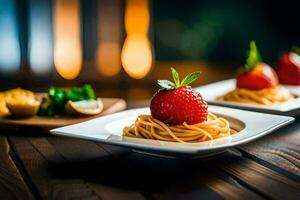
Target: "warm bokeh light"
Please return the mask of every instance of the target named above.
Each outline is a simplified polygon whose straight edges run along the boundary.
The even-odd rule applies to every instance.
[[[120,72],[121,68],[121,62],[120,58],[121,48],[120,44],[121,36],[121,2],[118,0],[99,0],[98,15],[98,45],[96,53],[96,64],[98,72],[102,75],[110,77],[116,75]]]
[[[68,79],[72,79],[76,78],[79,74],[81,69],[82,59],[82,53],[80,39],[80,25],[79,6],[79,2],[76,0],[55,0],[54,13],[54,63],[57,71],[63,78]]]
[[[122,64],[127,74],[133,78],[139,79],[145,77],[151,69],[153,57],[152,52],[151,45],[148,36],[148,31],[150,22],[149,11],[149,7],[148,0],[126,0],[125,19],[125,27],[127,35],[122,49],[121,58]]]
[[[15,1],[7,0],[0,0],[0,73],[16,73],[20,66],[21,58],[19,39],[17,25],[17,21],[16,8]]]
[[[120,70],[121,66],[120,59],[120,55],[121,49],[120,51],[120,46],[118,43],[110,42],[102,42],[104,43],[100,43],[99,47],[97,50],[97,58],[96,63],[97,61],[97,67],[99,71],[102,75],[109,76],[114,76],[118,74]]]
[[[152,55],[151,46],[149,41],[147,37],[143,35],[132,35],[127,37],[124,43],[124,44],[121,56],[122,63],[125,70],[130,76],[137,79],[145,77],[150,70],[151,69],[152,61]]]
[[[127,34],[147,34],[148,32],[150,20],[148,0],[127,0],[126,2],[125,15],[125,29]]]

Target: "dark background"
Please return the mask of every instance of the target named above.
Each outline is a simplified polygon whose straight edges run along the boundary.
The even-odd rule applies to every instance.
[[[250,40],[254,39],[262,54],[263,59],[267,62],[274,62],[282,51],[287,51],[292,45],[300,45],[300,20],[299,1],[285,0],[287,1],[257,0],[248,1],[238,0],[193,0],[183,1],[179,0],[167,1],[161,1],[155,0],[153,3],[153,17],[155,37],[155,50],[157,58],[161,60],[165,59],[170,60],[206,60],[214,62],[243,63],[245,56],[245,50],[248,46]]]

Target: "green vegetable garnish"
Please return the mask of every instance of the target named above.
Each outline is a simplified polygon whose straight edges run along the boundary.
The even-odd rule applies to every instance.
[[[247,53],[246,63],[243,68],[244,71],[247,72],[251,71],[256,65],[257,64],[261,62],[262,61],[260,53],[256,46],[255,41],[252,40],[250,43],[249,49]]]
[[[39,108],[38,115],[45,116],[52,116],[56,113],[54,113],[55,108],[54,110],[54,104],[52,103],[50,98],[46,97],[45,96],[42,100],[42,101]]]
[[[86,84],[82,87],[74,87],[67,91],[61,88],[51,86],[48,92],[48,97],[44,98],[43,99],[41,104],[39,110],[38,114],[41,115],[52,116],[56,114],[64,113],[65,111],[65,107],[66,103],[70,100],[72,101],[91,100],[95,100],[96,98],[93,88],[88,84]]]
[[[92,85],[86,84],[85,84],[82,89],[83,89],[83,92],[88,99],[96,99],[96,97],[94,93],[94,91],[91,86]]]
[[[63,89],[56,87],[51,87],[49,90],[48,95],[51,100],[53,100],[50,102],[53,102],[54,106],[58,108],[63,108],[65,104],[67,99],[66,98],[66,93]]]
[[[157,82],[162,88],[162,90],[170,90],[178,88],[183,86],[187,86],[200,77],[201,73],[202,72],[196,71],[198,72],[193,72],[189,74],[181,81],[180,80],[178,72],[173,68],[171,68],[172,75],[174,80],[174,83],[168,80],[158,80]]]

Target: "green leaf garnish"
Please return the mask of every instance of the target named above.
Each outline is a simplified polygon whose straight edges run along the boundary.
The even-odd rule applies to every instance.
[[[256,46],[255,41],[252,40],[250,43],[249,49],[247,53],[246,64],[245,63],[243,70],[244,68],[244,71],[248,72],[252,70],[255,66],[257,64],[262,61],[260,53]]]
[[[172,67],[171,70],[172,74],[175,84],[176,87],[179,87],[180,85],[180,80],[178,72]]]
[[[177,88],[176,87],[174,83],[168,80],[158,80],[157,83],[163,88],[169,90]]]
[[[68,101],[68,100],[75,101],[88,100],[92,100],[96,99],[96,96],[93,89],[90,84],[86,84],[82,87],[74,87],[69,90],[64,90],[63,88],[55,87],[54,86],[50,87],[48,94],[48,96],[42,100],[41,105],[40,105],[38,114],[41,115],[52,116],[59,113],[64,113],[65,109],[65,106]]]
[[[175,83],[172,82],[168,80],[158,80],[157,83],[161,86],[163,90],[170,90],[178,88],[183,86],[187,86],[200,77],[201,73],[202,72],[196,71],[198,72],[193,72],[189,74],[180,82],[180,80],[178,72],[173,68],[171,68],[172,75]]]
[[[300,48],[297,46],[292,46],[291,51],[299,55],[300,55]]]
[[[180,85],[182,86],[186,86],[190,84],[194,81],[198,79],[200,77],[201,73],[202,72],[196,71],[198,72],[193,72],[187,75],[182,81]]]

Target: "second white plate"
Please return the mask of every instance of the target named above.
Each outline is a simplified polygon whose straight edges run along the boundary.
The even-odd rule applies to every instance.
[[[229,101],[223,101],[217,100],[217,97],[222,96],[228,92],[234,90],[236,87],[236,83],[235,79],[231,79],[222,81],[194,88],[197,91],[201,93],[206,101],[211,104],[243,109],[248,110],[264,112],[274,114],[281,114],[291,116],[296,116],[300,114],[300,86],[288,86],[284,85],[290,92],[297,96],[295,99],[281,104],[271,106],[263,105],[254,105]]]

